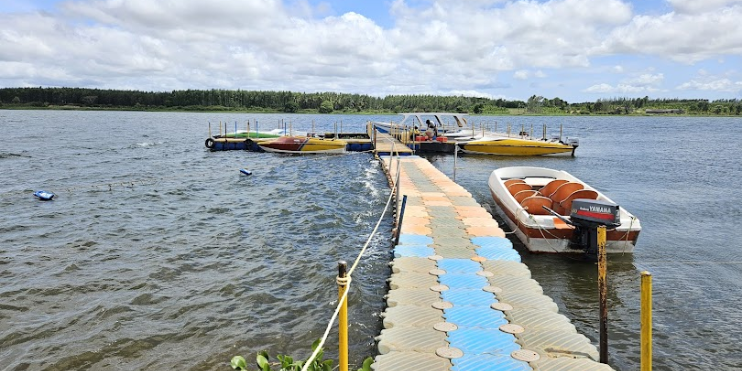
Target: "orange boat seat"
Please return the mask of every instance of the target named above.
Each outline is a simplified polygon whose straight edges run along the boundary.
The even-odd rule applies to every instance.
[[[507,188],[511,195],[514,195],[519,192],[525,190],[532,190],[531,186],[525,183],[514,183],[507,187]]]
[[[520,183],[524,183],[525,185],[525,181],[523,179],[517,178],[512,178],[514,179],[509,179],[503,182],[506,188],[513,184]]]
[[[539,191],[542,195],[548,197],[560,186],[569,181],[565,179],[554,179],[542,187]]]
[[[576,191],[572,193],[563,200],[556,205],[554,210],[561,215],[569,215],[571,212],[571,207],[573,200],[578,199],[590,199],[594,200],[597,199],[598,195],[597,191],[586,189],[582,189]]]
[[[553,193],[547,196],[553,200],[555,205],[559,203],[565,199],[571,194],[575,191],[585,188],[583,184],[574,182],[567,182],[558,187]]]
[[[517,192],[514,196],[515,200],[520,204],[523,200],[524,199],[528,197],[540,195],[538,191],[530,189],[531,190],[524,190]]]
[[[552,199],[542,196],[531,196],[531,197],[524,198],[520,204],[527,212],[533,215],[547,215],[551,214],[546,210],[542,208],[544,206],[551,208],[552,206]]]

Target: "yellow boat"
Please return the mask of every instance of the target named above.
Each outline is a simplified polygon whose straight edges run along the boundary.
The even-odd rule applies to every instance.
[[[579,141],[576,138],[568,139],[566,143],[556,139],[549,140],[524,138],[512,138],[504,136],[487,136],[466,142],[459,142],[459,147],[466,153],[494,155],[519,156],[534,156],[564,154],[570,153],[573,157],[576,149],[579,145]]]
[[[347,142],[342,140],[317,138],[313,137],[302,137],[284,136],[274,139],[266,140],[258,142],[258,146],[267,152],[288,153],[344,153],[346,150]]]

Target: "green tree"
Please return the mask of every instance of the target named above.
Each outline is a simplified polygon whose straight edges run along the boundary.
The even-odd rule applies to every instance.
[[[328,100],[323,100],[318,110],[319,113],[332,113],[334,109],[332,102]]]
[[[526,106],[528,112],[533,113],[540,113],[542,108],[544,104],[544,97],[540,96],[532,95],[528,100]]]
[[[297,103],[293,101],[288,101],[284,106],[284,107],[283,111],[287,113],[294,113],[298,111],[298,105]]]

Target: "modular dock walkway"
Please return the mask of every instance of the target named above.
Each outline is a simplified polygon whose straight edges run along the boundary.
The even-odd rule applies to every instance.
[[[567,370],[600,371],[613,370],[607,365],[598,363],[599,352],[587,337],[578,333],[567,317],[558,313],[558,308],[551,298],[544,295],[541,286],[533,279],[527,266],[520,262],[520,256],[490,214],[476,202],[469,192],[451,180],[426,160],[417,156],[381,157],[389,178],[394,181],[399,160],[400,178],[400,197],[407,195],[406,207],[399,230],[399,244],[395,246],[386,310],[382,315],[384,328],[377,338],[379,353],[372,368],[377,371],[422,370],[430,371],[445,370]]]
[[[389,134],[387,133],[382,133],[375,129],[374,138],[374,150],[377,155],[388,155],[392,154],[392,150],[395,154],[404,155],[409,155],[413,154],[413,150]]]

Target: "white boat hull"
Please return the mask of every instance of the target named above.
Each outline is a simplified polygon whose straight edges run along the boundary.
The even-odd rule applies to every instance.
[[[530,214],[517,202],[504,185],[504,180],[516,178],[524,178],[532,183],[534,188],[542,186],[551,179],[563,179],[584,184],[585,188],[595,190],[598,194],[598,200],[614,203],[608,197],[566,172],[543,168],[531,167],[511,167],[495,170],[491,175],[489,181],[490,190],[496,205],[496,212],[507,224],[529,251],[543,253],[584,253],[583,249],[573,247],[570,243],[574,230],[555,222],[556,217],[552,215],[536,215]],[[625,209],[620,208],[620,225],[614,229],[610,229],[607,234],[606,245],[606,253],[632,253],[635,247],[641,227],[639,220]]]

